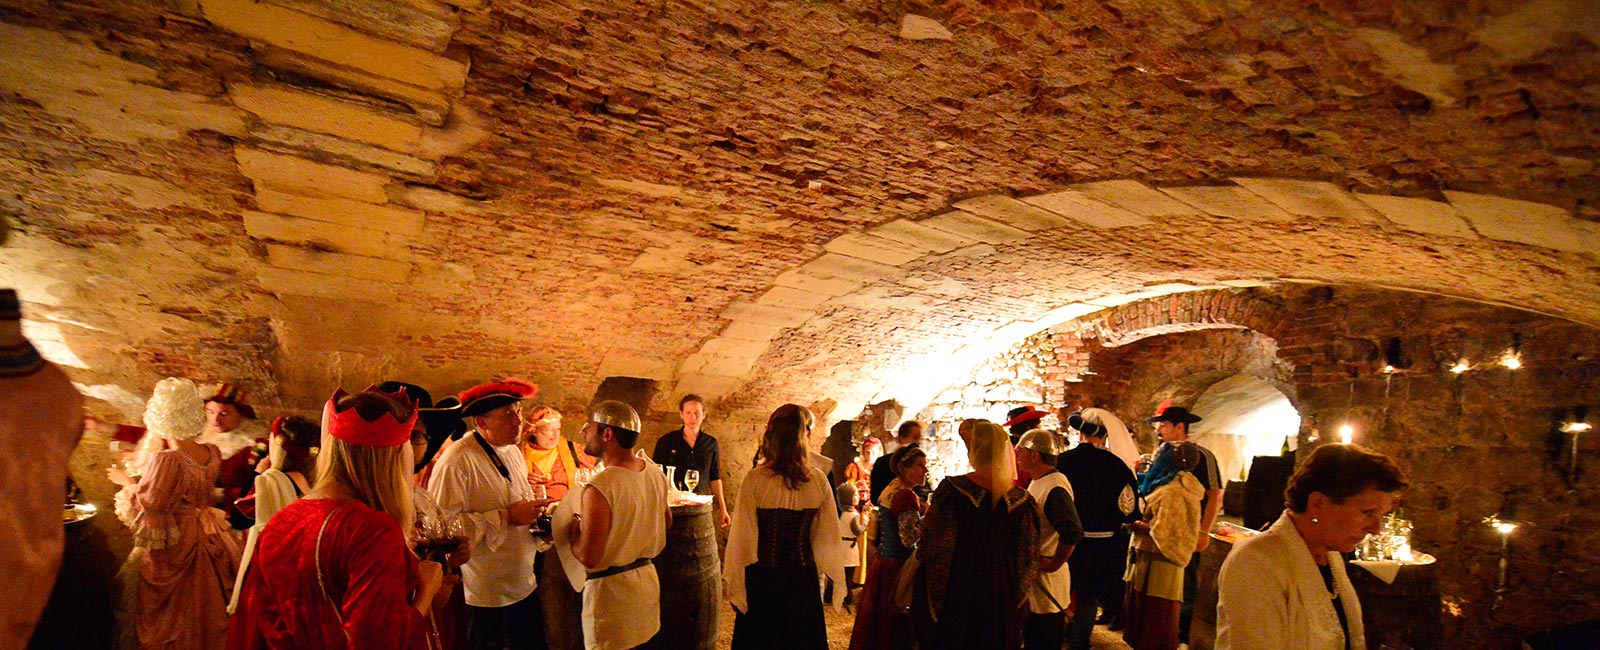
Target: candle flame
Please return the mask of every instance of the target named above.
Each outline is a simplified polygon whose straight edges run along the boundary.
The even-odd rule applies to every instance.
[[[1459,374],[1463,373],[1470,369],[1471,367],[1467,360],[1465,358],[1458,360],[1458,362],[1449,369],[1451,373]]]
[[[1352,440],[1353,440],[1354,430],[1352,426],[1348,424],[1345,424],[1340,427],[1339,432],[1340,439],[1342,444],[1351,444]]]

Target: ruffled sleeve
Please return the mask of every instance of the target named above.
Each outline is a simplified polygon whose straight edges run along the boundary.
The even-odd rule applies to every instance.
[[[812,467],[811,480],[805,485],[812,501],[810,507],[817,508],[818,515],[812,519],[811,540],[813,559],[819,571],[829,577],[835,585],[848,585],[844,568],[845,562],[844,547],[840,545],[841,536],[838,517],[832,516],[836,507],[832,492],[827,485],[827,479],[820,471]],[[842,607],[846,589],[834,588],[833,593],[833,606]]]
[[[174,511],[183,498],[184,472],[182,452],[167,450],[155,454],[151,457],[141,480],[122,489],[115,498],[117,516],[132,530],[135,545],[151,549],[160,549],[177,540],[179,534],[178,521]]]
[[[757,548],[759,529],[757,520],[758,496],[760,485],[767,477],[767,470],[758,467],[748,472],[741,486],[732,519],[732,525],[728,538],[723,567],[725,595],[732,606],[740,612],[747,612],[748,608],[745,585],[745,568],[757,561]]]

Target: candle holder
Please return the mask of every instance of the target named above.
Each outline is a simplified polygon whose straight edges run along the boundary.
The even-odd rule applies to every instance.
[[[1498,573],[1491,611],[1498,611],[1503,603],[1509,582],[1509,542],[1514,532],[1523,526],[1522,522],[1515,521],[1512,516],[1508,497],[1500,512],[1482,520],[1500,537],[1500,557],[1498,563]]]

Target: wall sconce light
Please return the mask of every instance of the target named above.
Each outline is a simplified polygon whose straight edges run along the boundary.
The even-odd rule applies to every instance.
[[[1354,428],[1349,424],[1347,423],[1340,426],[1338,431],[1341,444],[1351,444],[1354,436]]]
[[[1500,536],[1501,550],[1498,566],[1498,577],[1494,592],[1494,599],[1490,611],[1499,610],[1508,587],[1509,557],[1509,542],[1513,533],[1522,527],[1522,523],[1513,519],[1511,512],[1510,498],[1507,494],[1501,511],[1483,520],[1494,532]]]
[[[1521,342],[1521,338],[1520,334],[1513,333],[1512,342],[1510,347],[1500,354],[1497,360],[1500,365],[1508,369],[1513,370],[1520,369],[1523,365],[1520,353]]]
[[[1578,465],[1578,455],[1580,438],[1583,433],[1591,431],[1593,427],[1586,420],[1588,410],[1586,406],[1574,407],[1572,414],[1573,418],[1561,425],[1560,431],[1570,435],[1570,441],[1569,480],[1576,480]]]
[[[1449,368],[1450,373],[1459,374],[1467,372],[1472,367],[1466,358],[1461,358],[1454,365]]]

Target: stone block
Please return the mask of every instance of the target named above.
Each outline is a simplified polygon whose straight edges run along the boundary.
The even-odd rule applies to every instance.
[[[870,234],[929,252],[936,253],[943,253],[977,243],[974,239],[947,231],[941,230],[907,219],[898,219],[869,230]]]
[[[999,245],[1024,240],[1031,236],[1028,232],[960,210],[953,210],[919,221],[923,225],[989,244]]]
[[[1052,229],[1068,225],[1071,221],[1061,216],[1004,195],[987,195],[964,200],[954,203],[953,207],[1029,232]]]
[[[1096,228],[1111,229],[1128,226],[1149,225],[1151,221],[1137,214],[1122,208],[1097,201],[1073,189],[1022,198],[1023,202],[1036,206]]]
[[[1401,228],[1425,234],[1475,239],[1479,237],[1449,203],[1418,198],[1378,195],[1354,194],[1355,197]]]
[[[255,115],[265,122],[326,134],[379,146],[390,150],[409,153],[417,152],[423,127],[375,106],[356,103],[305,90],[274,84],[233,83],[229,85],[229,96],[237,106]]]
[[[1128,211],[1148,218],[1197,214],[1196,209],[1157,190],[1133,180],[1114,180],[1071,185],[1069,189],[1076,191],[1095,201],[1122,208]]]
[[[344,254],[276,244],[268,244],[268,263],[275,267],[292,270],[396,283],[405,283],[409,276],[410,264],[390,259]]]
[[[252,0],[201,0],[202,15],[213,24],[248,38],[321,58],[331,62],[423,87],[438,90],[457,90],[465,84],[468,64],[426,50],[367,35],[342,25],[289,9]]]
[[[856,280],[836,277],[825,278],[809,274],[802,268],[784,272],[775,278],[774,283],[778,286],[788,287],[805,291],[824,294],[831,296],[843,296],[863,286],[864,282]]]
[[[302,196],[278,191],[263,187],[256,192],[257,207],[264,211],[294,216],[359,228],[370,229],[407,236],[414,236],[422,233],[427,215],[420,211],[389,205],[378,205],[340,198],[323,198]]]
[[[598,374],[607,377],[632,377],[666,381],[672,377],[674,370],[673,364],[658,358],[647,357],[625,352],[613,352],[606,355],[601,361]]]
[[[715,357],[722,357],[740,359],[752,359],[757,358],[767,350],[770,345],[769,341],[763,341],[745,340],[719,337],[706,341],[700,349],[699,354]]]
[[[680,377],[674,389],[673,394],[695,393],[709,400],[713,400],[733,392],[745,384],[746,380],[740,377],[711,375],[700,373],[684,373]]]
[[[394,257],[403,241],[400,237],[376,230],[349,227],[322,221],[298,218],[246,210],[243,214],[246,232],[251,236],[260,239],[309,244],[339,252],[370,257]]]
[[[1294,216],[1261,197],[1241,187],[1235,186],[1194,186],[1192,187],[1162,188],[1162,192],[1197,209],[1205,214],[1251,221],[1293,221]]]
[[[902,19],[899,35],[902,39],[913,40],[953,40],[953,34],[936,20],[915,14],[906,14]]]
[[[1303,216],[1322,218],[1345,218],[1368,222],[1378,222],[1378,216],[1367,205],[1356,199],[1354,195],[1328,182],[1287,179],[1253,178],[1233,178],[1232,181],[1290,213]]]
[[[433,179],[439,167],[435,162],[385,148],[310,131],[276,125],[264,124],[252,130],[251,134],[264,146],[320,159],[337,160],[359,167],[375,167],[418,179]]]
[[[386,100],[409,108],[416,119],[431,126],[443,126],[450,112],[451,96],[444,91],[425,88],[355,68],[336,64],[284,48],[262,44],[252,48],[256,63],[266,67],[312,78],[341,89],[347,89],[358,95]]]
[[[824,303],[834,296],[785,286],[775,286],[755,300],[759,304],[800,309],[812,309]]]
[[[784,327],[794,327],[802,324],[813,315],[812,311],[738,301],[731,303],[721,314],[722,318],[739,321],[761,322]]]
[[[387,303],[394,300],[396,289],[402,285],[343,276],[269,267],[258,269],[258,279],[264,289],[282,295],[310,296],[367,303]]]
[[[1477,232],[1488,238],[1592,256],[1600,256],[1600,224],[1578,220],[1566,209],[1551,205],[1472,193],[1445,191],[1446,196],[1452,204]]]
[[[361,31],[388,39],[407,43],[435,52],[441,52],[447,47],[460,23],[459,17],[449,4],[427,0],[407,0],[400,2],[374,2],[370,0],[271,0],[275,4],[356,28]]]
[[[848,280],[863,283],[868,283],[899,276],[901,272],[897,267],[834,253],[826,253],[821,256],[802,265],[799,270],[813,277]]]
[[[755,321],[735,321],[729,322],[720,333],[721,338],[751,341],[769,341],[777,337],[786,327],[770,323]]]
[[[893,266],[901,266],[920,258],[923,251],[894,241],[863,233],[846,233],[824,244],[823,248],[829,252]]]
[[[316,162],[299,157],[240,146],[235,148],[235,156],[242,174],[269,188],[317,197],[341,197],[379,204],[387,202],[385,187],[391,180],[386,176]]]

